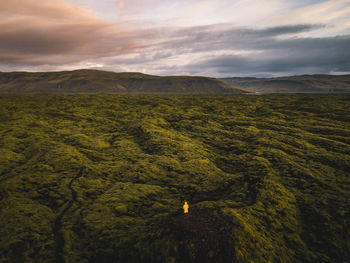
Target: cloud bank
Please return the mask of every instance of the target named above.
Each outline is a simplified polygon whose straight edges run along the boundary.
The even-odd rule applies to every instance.
[[[171,75],[183,74],[216,76],[272,76],[301,74],[350,72],[350,25],[345,18],[350,15],[350,4],[342,0],[322,1],[305,1],[303,6],[295,6],[295,1],[271,1],[263,7],[256,0],[224,1],[219,4],[215,1],[181,1],[171,4],[171,1],[148,0],[114,1],[115,16],[104,17],[98,10],[104,10],[101,1],[88,1],[91,5],[82,5],[84,1],[44,0],[0,0],[0,71],[26,70],[30,71],[75,69],[80,68],[94,68],[118,71],[139,71],[150,74]],[[236,13],[238,18],[246,14],[248,6],[252,13],[241,23],[235,22],[237,18],[229,19]],[[154,6],[154,20],[149,20],[152,15],[152,8],[145,8]],[[168,11],[165,2],[169,5],[175,7]],[[198,21],[188,20],[192,17],[197,17]],[[261,23],[256,24],[256,19],[260,19]],[[280,13],[272,15],[278,9]],[[135,14],[139,15],[139,19],[135,19]],[[282,19],[281,14],[287,19]]]

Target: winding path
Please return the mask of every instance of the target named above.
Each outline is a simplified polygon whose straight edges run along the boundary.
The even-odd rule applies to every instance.
[[[67,201],[64,208],[58,215],[56,218],[53,229],[56,245],[55,254],[55,258],[57,263],[65,263],[64,250],[65,242],[64,235],[62,229],[62,220],[64,216],[67,212],[72,206],[74,202],[76,202],[77,198],[77,194],[72,185],[74,181],[83,176],[83,172],[85,168],[86,167],[81,167],[77,175],[70,180],[67,186],[71,192],[71,196],[72,196],[71,200]]]

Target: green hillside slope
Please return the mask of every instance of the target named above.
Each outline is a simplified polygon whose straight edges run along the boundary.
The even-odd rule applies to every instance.
[[[275,262],[312,263],[317,262],[348,263],[350,255],[350,96],[346,95],[194,96],[144,95],[0,95],[0,262],[163,262]],[[182,208],[185,199],[189,204],[189,214],[184,214]]]
[[[191,77],[185,76],[163,77],[155,76],[138,73],[120,73],[92,70],[79,70],[75,71],[53,72],[32,73],[22,72],[0,73],[0,93],[100,93],[189,93],[193,94],[204,93],[247,93],[243,89],[232,86],[213,78],[203,77]]]

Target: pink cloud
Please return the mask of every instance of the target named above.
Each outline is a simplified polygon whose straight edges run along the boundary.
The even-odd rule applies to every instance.
[[[15,0],[8,1],[0,0],[0,14],[2,17],[0,21],[0,60],[9,64],[49,64],[77,62],[88,59],[94,59],[100,57],[112,56],[134,52],[141,49],[143,45],[138,42],[138,33],[99,18],[89,10],[69,3],[64,1],[36,0],[23,0],[19,1]]]
[[[12,1],[4,0],[0,0],[1,12],[3,14],[12,16],[17,15],[25,16],[42,17],[52,19],[66,19],[70,20],[75,19],[91,19],[94,13],[87,9],[80,6],[74,5],[62,0],[10,0]]]

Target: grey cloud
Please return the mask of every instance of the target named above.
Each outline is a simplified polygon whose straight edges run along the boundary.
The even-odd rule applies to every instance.
[[[113,61],[126,65],[131,64],[135,65],[148,63],[153,66],[162,58],[184,54],[188,57],[195,53],[203,52],[211,57],[182,66],[170,65],[161,65],[157,72],[177,73],[187,72],[195,75],[204,73],[214,75],[227,76],[236,74],[247,75],[259,75],[267,73],[276,74],[329,73],[333,71],[350,71],[350,36],[345,36],[322,38],[299,38],[295,37],[283,38],[277,38],[282,35],[313,30],[322,27],[322,25],[296,25],[262,29],[239,29],[231,28],[227,25],[217,25],[168,30],[165,37],[168,40],[157,43],[151,43],[148,47],[147,52],[131,59],[117,59]],[[237,56],[230,55],[214,57],[216,51],[225,51],[229,54],[236,50],[251,51],[245,55]],[[157,56],[158,49],[165,56]]]
[[[133,57],[129,58],[123,58],[119,57],[115,58],[110,58],[106,59],[106,65],[122,64],[129,65],[133,65],[142,64],[150,62],[168,58],[175,54],[169,51],[162,52],[164,51],[155,51],[157,52],[146,54],[142,54],[134,55]]]
[[[325,27],[324,25],[316,24],[303,24],[299,25],[295,25],[283,26],[273,27],[265,29],[259,30],[247,30],[248,33],[250,31],[253,35],[255,34],[259,36],[265,37],[270,36],[278,36],[288,34],[292,34],[310,31],[312,30],[319,29]]]
[[[214,34],[219,37],[225,35],[241,35],[250,36],[248,35],[257,36],[274,36],[297,33],[306,32],[317,29],[325,27],[325,25],[319,24],[301,24],[281,26],[272,27],[259,29],[260,28],[238,28],[234,27],[230,24],[213,24],[215,25],[198,26],[186,28],[179,29],[175,29],[171,30],[169,35],[176,36],[199,36],[203,37],[203,35],[208,34]]]
[[[188,50],[193,52],[198,51],[222,49],[226,47],[243,48],[251,47],[254,48],[255,43],[264,42],[268,40],[272,41],[277,37],[282,35],[300,33],[309,31],[321,28],[324,25],[296,25],[273,27],[265,29],[232,28],[230,25],[220,24],[222,25],[215,25],[195,27],[180,29],[174,29],[168,33],[166,41],[158,43],[159,46],[163,48],[174,48]]]
[[[315,73],[329,73],[333,71],[344,72],[350,71],[350,37],[332,37],[334,38],[302,39],[283,40],[274,44],[274,48],[269,47],[267,50],[265,45],[260,46],[262,53],[240,56],[231,55],[219,56],[192,63],[186,66],[189,70],[206,71],[211,70],[221,75],[247,74],[245,75],[257,74],[266,72],[277,73],[290,73],[294,74]]]
[[[285,73],[289,74],[318,73],[329,73],[333,71],[350,71],[350,36],[342,36],[322,38],[299,38],[295,37],[281,38],[277,38],[279,36],[292,33],[303,32],[321,28],[323,25],[296,25],[262,29],[235,29],[227,27],[227,25],[217,25],[215,26],[197,27],[180,30],[175,30],[169,33],[170,39],[152,46],[153,50],[161,49],[165,51],[170,50],[174,52],[173,54],[189,54],[203,52],[211,57],[192,63],[181,68],[179,66],[177,71],[185,71],[194,74],[200,74],[203,72],[211,72],[220,75],[224,74],[228,75],[241,74],[258,74],[268,72],[274,74]],[[249,51],[246,55],[236,56],[231,55],[214,57],[215,51],[225,51],[229,54],[238,50]]]
[[[160,72],[187,72],[191,74],[201,74],[201,72],[211,72],[211,75],[258,74],[262,72],[280,73],[284,72],[297,73],[327,73],[333,70],[340,71],[350,71],[349,63],[350,59],[350,36],[319,38],[302,38],[290,37],[294,34],[320,29],[324,25],[291,25],[259,29],[243,28],[236,28],[228,24],[224,24],[182,28],[160,28],[133,30],[126,30],[110,23],[91,17],[86,14],[79,19],[69,20],[64,14],[62,7],[56,18],[59,22],[45,18],[50,13],[54,10],[52,6],[42,6],[40,16],[6,17],[0,21],[0,68],[19,68],[26,66],[55,65],[59,66],[87,61],[92,61],[110,68],[114,65],[121,67],[129,65],[136,69],[145,67],[154,69],[153,73]],[[211,56],[184,66],[175,65],[170,58],[182,55],[191,58],[194,54],[203,53]],[[213,56],[217,51],[231,53],[237,51],[252,51],[243,56]],[[9,5],[8,10],[14,9],[13,5]],[[26,8],[19,13],[29,12]],[[71,10],[71,6],[66,6],[66,10]],[[26,0],[27,4],[35,0]],[[127,58],[125,54],[134,54]],[[289,36],[281,39],[280,36]]]

